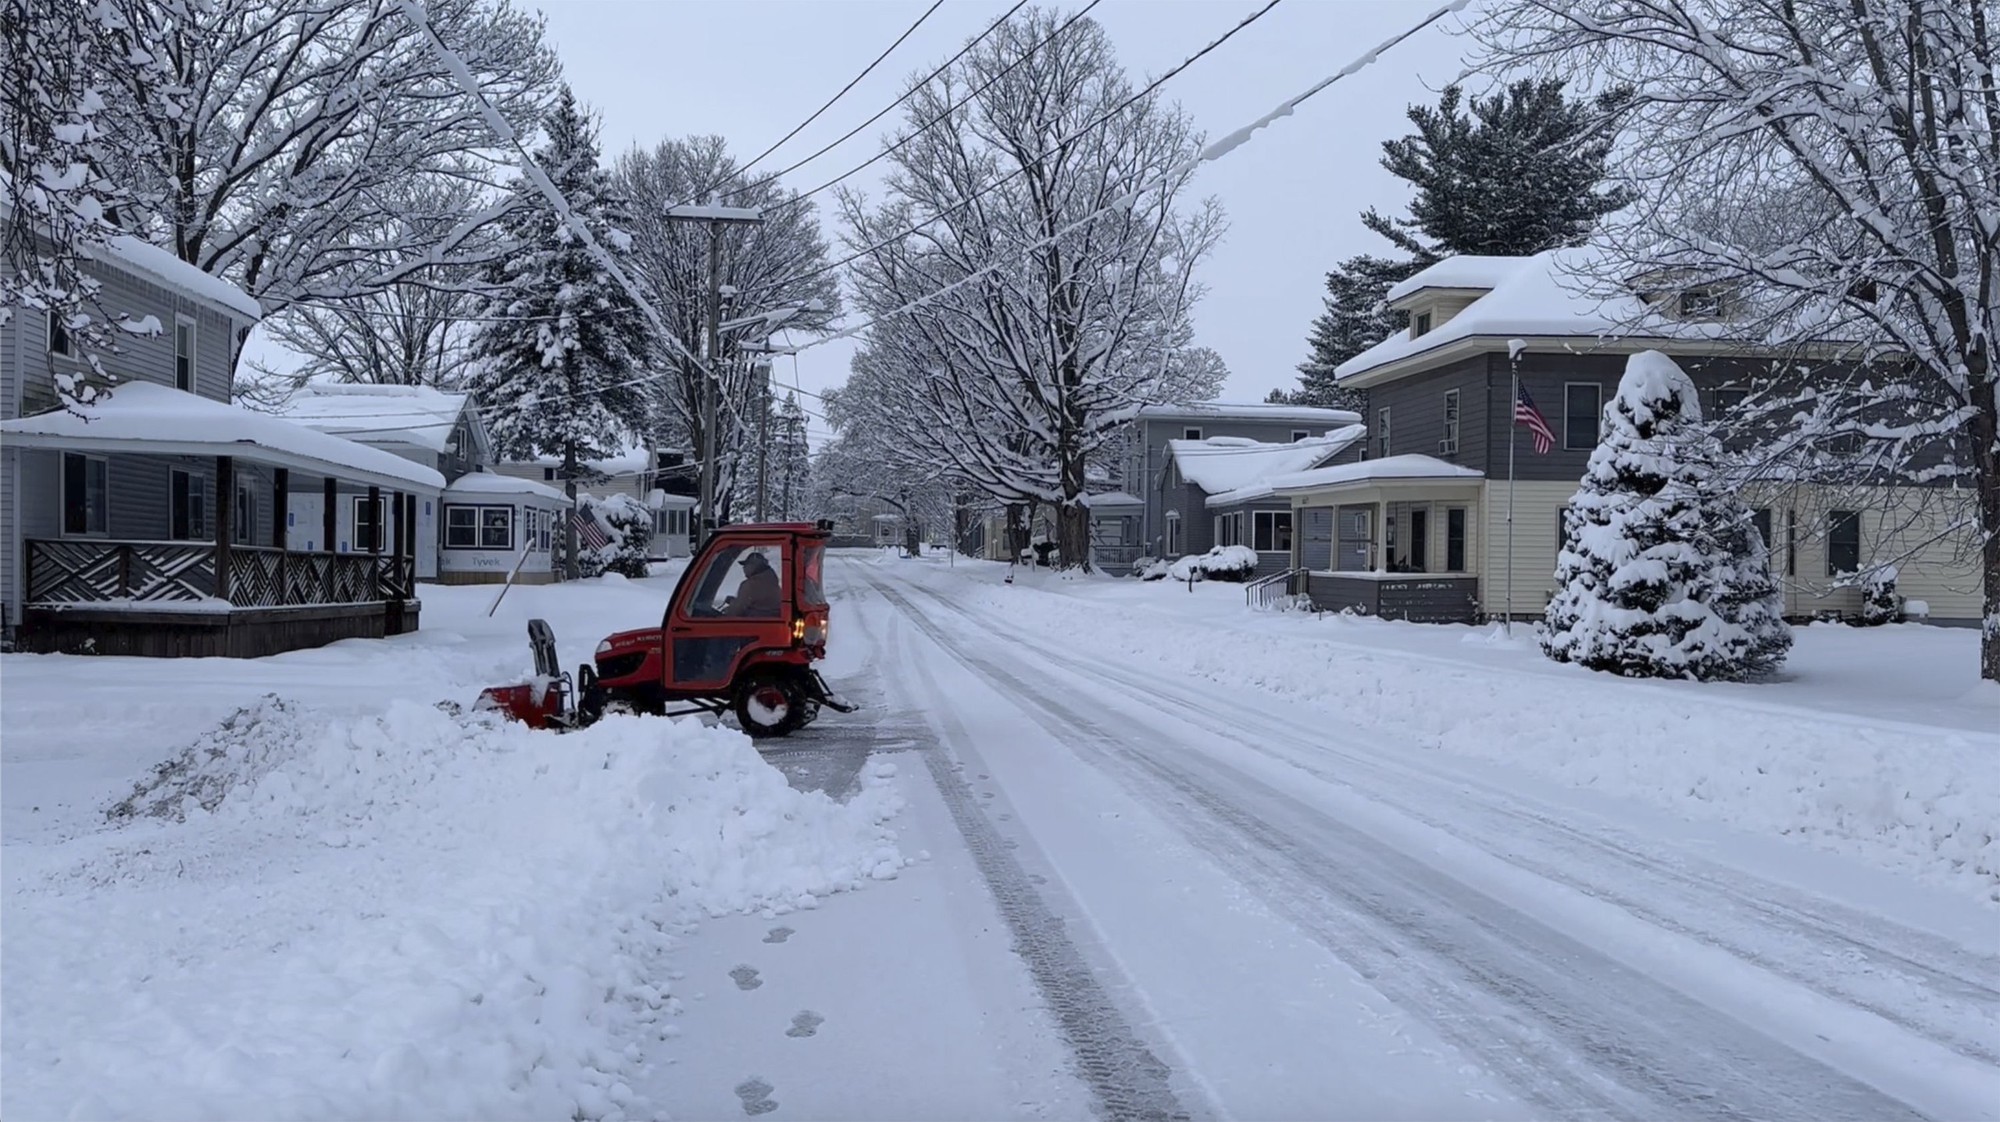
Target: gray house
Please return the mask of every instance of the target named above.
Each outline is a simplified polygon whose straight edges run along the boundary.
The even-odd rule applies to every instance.
[[[1559,250],[1528,258],[1462,257],[1443,260],[1389,290],[1389,306],[1407,314],[1409,327],[1338,367],[1341,384],[1365,391],[1368,423],[1366,461],[1273,480],[1273,491],[1291,501],[1296,522],[1309,529],[1294,541],[1294,566],[1307,572],[1301,589],[1322,606],[1426,621],[1538,616],[1555,589],[1553,574],[1564,531],[1562,515],[1599,440],[1601,419],[1631,353],[1658,349],[1676,359],[1699,389],[1704,416],[1723,416],[1776,376],[1796,377],[1797,357],[1766,352],[1733,334],[1734,294],[1639,276],[1615,293],[1595,278],[1607,272],[1589,250]],[[1933,620],[1977,619],[1980,583],[1954,533],[1951,496],[1935,492],[1919,504],[1901,486],[1845,487],[1836,494],[1805,485],[1776,485],[1746,491],[1794,617],[1855,610],[1860,592],[1839,579],[1883,560],[1896,560],[1902,595],[1925,603]],[[1541,453],[1514,419],[1509,347],[1518,340],[1520,383],[1553,432],[1553,445]],[[1511,582],[1508,558],[1509,442],[1513,442]]]
[[[87,264],[106,314],[125,325],[116,352],[98,356],[113,380],[102,401],[63,409],[55,391],[57,375],[82,377],[89,370],[62,324],[36,309],[17,309],[0,327],[0,599],[11,641],[32,650],[153,655],[258,655],[351,637],[400,633],[418,625],[414,594],[415,510],[443,488],[439,472],[398,456],[231,404],[233,372],[240,341],[259,316],[259,305],[240,291],[152,245],[119,237]],[[327,512],[313,549],[286,548],[295,495],[316,495]]]
[[[1210,402],[1147,406],[1140,409],[1119,466],[1121,490],[1145,501],[1137,512],[1127,562],[1139,556],[1180,555],[1188,550],[1171,548],[1162,490],[1170,441],[1237,438],[1269,443],[1286,443],[1318,436],[1361,422],[1361,417],[1352,411],[1296,406]]]
[[[1257,577],[1282,572],[1292,567],[1294,521],[1291,499],[1275,491],[1274,481],[1330,465],[1355,462],[1361,454],[1366,428],[1352,423],[1328,434],[1275,443],[1225,436],[1169,440],[1155,500],[1163,515],[1168,558],[1202,553],[1216,546],[1246,545],[1258,553]]]

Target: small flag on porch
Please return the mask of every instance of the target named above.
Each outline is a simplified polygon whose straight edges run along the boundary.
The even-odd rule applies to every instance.
[[[592,549],[603,549],[611,544],[611,539],[594,515],[579,509],[572,516],[573,528],[578,540],[586,547]]]
[[[1544,417],[1536,407],[1525,384],[1517,383],[1514,416],[1515,423],[1525,425],[1531,431],[1534,453],[1544,455],[1551,451],[1555,438],[1552,430]]]

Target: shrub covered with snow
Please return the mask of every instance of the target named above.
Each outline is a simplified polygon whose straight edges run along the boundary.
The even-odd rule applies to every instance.
[[[1863,598],[1860,622],[1868,626],[1876,626],[1900,621],[1904,615],[1904,599],[1897,591],[1898,569],[1895,565],[1886,565],[1871,571],[1863,581]]]
[[[1216,546],[1204,554],[1185,556],[1168,566],[1167,575],[1176,581],[1211,580],[1233,582],[1246,582],[1253,576],[1258,562],[1258,554],[1245,545]]]
[[[1633,355],[1605,414],[1604,435],[1566,515],[1566,544],[1558,558],[1558,593],[1546,609],[1541,645],[1550,658],[1629,676],[1735,679],[1765,671],[1781,662],[1791,643],[1780,594],[1750,511],[1712,471],[1721,449],[1701,428],[1696,387],[1671,359],[1657,351]]]
[[[1167,559],[1149,556],[1136,559],[1133,563],[1131,575],[1142,581],[1154,581],[1163,580],[1169,575],[1173,562]]]
[[[617,494],[602,499],[592,498],[584,505],[588,516],[595,517],[612,539],[606,546],[595,548],[579,543],[579,564],[582,575],[592,578],[608,572],[634,579],[643,578],[648,575],[647,565],[653,533],[652,510],[629,495]]]

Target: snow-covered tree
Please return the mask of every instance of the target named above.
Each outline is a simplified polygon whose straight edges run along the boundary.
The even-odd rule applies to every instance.
[[[1527,0],[1488,11],[1482,33],[1492,65],[1522,65],[1640,89],[1619,154],[1621,174],[1643,198],[1613,230],[1623,264],[1731,294],[1736,331],[1813,347],[1820,357],[1845,340],[1846,370],[1769,388],[1766,412],[1786,420],[1800,452],[1857,444],[1888,479],[1920,483],[1956,478],[1965,489],[1929,488],[1929,524],[1946,526],[1981,570],[1984,589],[1981,676],[2000,681],[2000,366],[1994,351],[2000,328],[2000,98],[2000,35],[1989,0]]]
[[[108,98],[106,156],[93,169],[132,185],[131,198],[115,215],[116,224],[243,288],[275,315],[297,303],[339,302],[425,275],[437,264],[461,260],[513,196],[497,190],[471,211],[447,194],[428,207],[409,188],[415,181],[459,179],[498,188],[515,154],[500,148],[476,101],[464,93],[426,35],[386,0],[95,0],[85,7],[117,17],[114,46],[96,70]],[[546,110],[558,72],[540,17],[499,0],[428,0],[428,20],[441,38],[464,57],[472,75],[499,112],[521,132]],[[130,56],[153,59],[158,66],[127,66]]]
[[[114,218],[133,198],[112,135],[113,68],[147,84],[162,111],[183,111],[184,92],[163,85],[164,55],[140,28],[131,27],[116,7],[9,0],[0,21],[7,62],[0,69],[0,239],[5,259],[0,264],[0,324],[22,308],[46,313],[60,325],[91,373],[82,379],[65,370],[54,371],[59,399],[72,404],[88,403],[112,379],[102,360],[118,351],[118,332],[150,329],[123,310],[104,306],[99,286],[82,265],[118,233]],[[162,0],[162,9],[182,10],[179,0]]]
[[[652,408],[648,384],[637,380],[647,366],[649,333],[637,306],[596,255],[539,193],[523,184],[503,223],[515,251],[490,267],[486,282],[497,294],[486,303],[474,348],[479,365],[467,387],[475,394],[498,449],[511,455],[561,455],[568,493],[574,498],[580,461],[609,455],[647,420]],[[547,139],[534,158],[596,241],[614,254],[627,245],[625,204],[600,166],[595,127],[565,85],[544,128]]]
[[[1782,598],[1751,513],[1716,470],[1721,445],[1701,427],[1697,389],[1673,361],[1658,351],[1634,354],[1604,415],[1603,436],[1565,518],[1565,546],[1558,556],[1558,592],[1546,609],[1540,645],[1550,658],[1627,676],[1734,679],[1766,671],[1781,662],[1792,640],[1782,617]]]
[[[784,330],[821,334],[839,311],[838,274],[828,265],[815,204],[765,177],[743,173],[718,135],[665,140],[648,150],[636,148],[617,159],[613,181],[631,203],[634,277],[688,356],[705,352],[709,286],[707,223],[670,220],[666,211],[677,205],[717,199],[726,206],[759,209],[763,219],[759,224],[723,226],[721,283],[731,294],[723,319],[736,319],[786,308],[808,309],[784,322]],[[717,416],[717,490],[725,518],[732,516],[736,496],[755,495],[758,379],[736,345],[756,332],[726,333],[718,367],[722,384]],[[704,375],[681,351],[661,346],[659,360],[669,374],[646,432],[657,443],[700,449]]]
[[[806,415],[794,392],[788,392],[776,408],[771,450],[773,505],[779,520],[801,520],[809,515],[808,499],[812,483],[811,453]]]
[[[1299,366],[1301,387],[1286,399],[1299,404],[1356,407],[1355,395],[1334,384],[1335,367],[1405,326],[1384,305],[1389,288],[1442,257],[1459,254],[1524,256],[1582,242],[1603,217],[1628,205],[1632,194],[1622,186],[1603,186],[1618,118],[1633,100],[1630,90],[1619,86],[1595,97],[1570,97],[1563,80],[1523,79],[1490,96],[1466,98],[1460,86],[1447,86],[1435,107],[1413,104],[1406,113],[1416,132],[1383,143],[1382,167],[1415,189],[1408,217],[1386,215],[1372,208],[1362,215],[1363,224],[1404,254],[1396,259],[1363,253],[1342,261],[1326,276],[1325,310],[1312,326],[1309,358]]]
[[[1088,513],[1083,504],[1090,462],[1142,404],[1172,398],[1187,367],[1177,356],[1190,345],[1188,317],[1201,291],[1192,274],[1221,233],[1221,209],[1210,200],[1181,213],[1200,142],[1184,112],[1154,96],[1136,97],[1099,24],[1027,8],[914,91],[906,104],[907,132],[892,143],[885,201],[876,206],[852,192],[841,199],[850,244],[859,256],[853,277],[857,302],[873,319],[854,369],[891,432],[923,461],[947,466],[950,477],[1006,503],[1046,502],[1057,507],[1060,546],[1066,563],[1088,565]]]

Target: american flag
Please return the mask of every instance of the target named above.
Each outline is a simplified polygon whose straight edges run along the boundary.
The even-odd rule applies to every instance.
[[[1515,424],[1525,424],[1531,431],[1535,453],[1544,455],[1550,452],[1555,440],[1552,430],[1544,417],[1534,404],[1525,384],[1517,383],[1514,416]]]
[[[593,514],[578,509],[572,516],[572,525],[577,538],[585,547],[593,549],[602,549],[611,544],[611,538]]]

